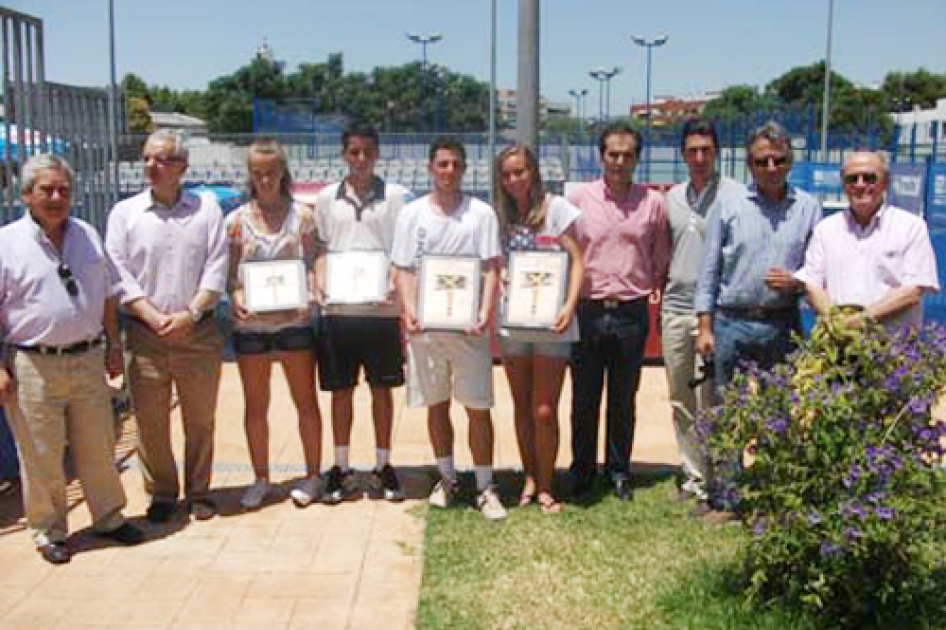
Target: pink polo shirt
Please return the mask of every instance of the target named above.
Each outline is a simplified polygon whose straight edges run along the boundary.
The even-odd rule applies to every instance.
[[[581,297],[595,299],[615,299],[626,301],[645,297],[663,286],[668,271],[670,242],[666,209],[663,196],[641,185],[634,184],[625,201],[619,201],[613,198],[603,180],[598,179],[571,192],[567,199],[583,212],[576,223],[579,241],[584,251],[585,274],[581,291]]]
[[[926,291],[939,291],[939,284],[935,256],[925,222],[922,218],[894,206],[884,205],[866,227],[860,227],[849,210],[837,213],[823,220],[816,226],[806,251],[804,267],[794,274],[798,280],[817,284],[825,289],[833,304],[853,304],[867,306],[877,301],[893,289],[902,286],[917,286]],[[917,326],[922,325],[922,307],[918,303],[889,322],[891,326],[906,324]]]

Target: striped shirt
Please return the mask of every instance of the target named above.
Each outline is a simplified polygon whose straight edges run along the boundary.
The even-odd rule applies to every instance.
[[[768,289],[763,279],[770,268],[783,268],[793,273],[803,265],[806,246],[815,226],[822,217],[822,207],[814,197],[790,185],[784,200],[768,201],[753,185],[742,191],[719,196],[717,214],[708,229],[703,263],[695,297],[696,313],[711,313],[717,308],[786,308],[796,304],[794,294]]]

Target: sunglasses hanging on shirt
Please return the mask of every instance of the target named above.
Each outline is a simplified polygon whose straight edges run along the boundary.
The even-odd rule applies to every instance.
[[[57,268],[57,272],[67,292],[71,297],[75,297],[78,295],[79,289],[78,285],[69,266],[64,262],[60,262]]]

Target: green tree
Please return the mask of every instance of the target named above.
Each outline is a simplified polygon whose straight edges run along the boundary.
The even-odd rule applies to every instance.
[[[774,105],[774,99],[768,95],[762,94],[752,85],[736,85],[725,89],[719,97],[710,101],[704,109],[704,113],[707,117],[728,120],[755,117],[759,111],[767,111],[772,109]]]
[[[914,72],[892,72],[886,75],[880,90],[884,94],[889,111],[908,111],[917,106],[926,109],[935,107],[936,100],[946,97],[946,74],[934,74],[922,68]]]

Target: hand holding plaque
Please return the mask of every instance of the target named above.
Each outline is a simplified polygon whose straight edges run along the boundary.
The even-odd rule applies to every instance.
[[[508,281],[503,326],[512,328],[552,329],[565,300],[568,265],[568,253],[561,251],[515,251],[510,253],[507,278]]]
[[[417,319],[420,328],[428,330],[449,330],[466,331],[474,328],[477,324],[480,300],[481,262],[479,258],[473,257],[429,255],[422,257],[418,285],[418,312]]]

